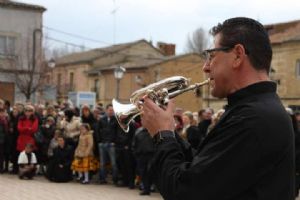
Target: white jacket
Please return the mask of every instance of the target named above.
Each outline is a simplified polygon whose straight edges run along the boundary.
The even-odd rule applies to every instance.
[[[18,164],[29,164],[28,158],[25,152],[25,150],[21,152],[18,158]],[[30,164],[37,164],[37,160],[35,155],[36,154],[32,152],[31,155],[31,160]]]

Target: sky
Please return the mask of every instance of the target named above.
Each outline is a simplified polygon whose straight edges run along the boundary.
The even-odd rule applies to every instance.
[[[43,16],[44,34],[48,37],[47,44],[51,48],[61,47],[76,48],[64,43],[71,43],[80,46],[84,45],[87,48],[98,48],[120,43],[124,43],[131,42],[142,39],[151,40],[155,46],[157,42],[163,42],[176,44],[176,54],[182,54],[186,52],[186,44],[188,35],[190,35],[197,29],[201,27],[207,31],[213,26],[229,18],[241,16],[249,17],[258,20],[263,24],[268,24],[284,22],[300,19],[300,0],[234,0],[173,0],[15,0],[15,1],[40,5],[47,9]],[[78,36],[83,36],[81,38],[71,37],[70,34]],[[83,37],[95,40],[95,41],[84,40]],[[69,35],[61,33],[70,33]]]

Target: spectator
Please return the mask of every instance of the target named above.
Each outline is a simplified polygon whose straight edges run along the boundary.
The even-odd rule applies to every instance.
[[[151,177],[148,170],[150,162],[153,156],[155,150],[154,149],[154,144],[152,139],[150,135],[147,130],[143,127],[141,127],[136,130],[135,135],[133,141],[133,151],[136,158],[137,164],[137,168],[138,172],[141,177],[143,185],[143,191],[139,194],[142,195],[150,195],[150,189],[152,182]]]
[[[0,108],[0,173],[3,173],[8,171],[8,166],[9,162],[7,149],[8,137],[8,131],[9,127],[8,126],[8,122],[6,112],[4,108]],[[4,169],[3,170],[3,165],[5,165]]]
[[[82,180],[81,184],[88,184],[89,182],[89,172],[91,171],[95,171],[99,168],[99,164],[97,160],[95,158],[93,154],[93,147],[94,143],[93,138],[93,134],[88,123],[83,123],[80,127],[80,133],[79,142],[74,155],[74,160],[72,164],[72,170],[73,170],[79,173],[78,174],[77,180],[80,181]]]
[[[68,109],[64,111],[64,115],[65,117],[61,122],[61,128],[65,137],[66,143],[72,147],[75,151],[76,146],[77,146],[80,133],[80,129],[79,129],[81,124],[80,121],[80,119],[74,115],[74,112],[70,109]]]
[[[97,137],[96,139],[97,124],[97,120],[94,116],[90,109],[90,107],[86,104],[82,106],[81,113],[81,122],[89,124],[90,127],[92,131],[93,135],[93,140],[96,141]],[[98,144],[93,146],[93,151],[95,156],[99,156]]]
[[[56,129],[54,133],[54,137],[51,139],[48,150],[47,154],[49,159],[51,159],[52,155],[53,157],[53,152],[56,147],[58,147],[58,137],[62,135],[60,130],[58,129]]]
[[[13,169],[12,172],[13,174],[17,174],[18,170],[18,166],[17,162],[18,156],[18,152],[16,148],[17,144],[17,139],[19,134],[18,131],[18,123],[20,115],[17,106],[13,106],[12,111],[9,115],[9,137],[10,143],[9,141],[10,149],[10,158],[13,165]]]
[[[99,181],[102,185],[103,184],[107,183],[106,178],[106,171],[105,164],[108,163],[108,158],[109,158],[112,168],[112,172],[113,180],[114,184],[117,184],[117,167],[116,163],[115,144],[116,137],[117,131],[118,126],[119,126],[114,114],[113,108],[111,104],[110,104],[106,106],[106,114],[103,118],[102,117],[98,123],[97,140],[99,150],[100,160],[100,169],[99,176],[100,174]]]
[[[183,126],[184,124],[182,135],[183,139],[186,139],[189,143],[193,149],[197,149],[198,146],[202,139],[201,134],[200,136],[198,128],[199,127],[195,126],[195,122],[193,116],[193,114],[189,111],[185,112],[183,114],[182,120],[183,118]]]
[[[211,118],[213,113],[212,109],[208,108],[207,107],[204,111],[203,116],[202,114],[203,118],[198,125],[199,132],[202,138],[206,137],[208,128],[211,123]]]
[[[18,125],[18,129],[19,135],[17,141],[17,150],[18,152],[22,152],[25,148],[25,145],[28,143],[32,144],[32,149],[35,150],[37,149],[36,144],[34,139],[34,135],[38,130],[38,120],[36,116],[34,114],[34,107],[30,105],[26,105],[25,108],[25,114],[19,118]]]
[[[57,138],[58,145],[53,151],[53,155],[50,160],[47,169],[46,177],[51,181],[56,182],[67,182],[72,180],[72,176],[71,165],[73,157],[73,152],[71,147],[66,144],[64,139],[62,135],[58,135]]]
[[[43,137],[42,143],[38,144],[39,154],[39,158],[38,156],[41,172],[42,173],[46,172],[45,171],[45,167],[47,166],[48,160],[48,151],[50,143],[50,142],[54,136],[55,129],[56,129],[54,117],[50,116],[48,116],[45,122],[46,123],[42,125],[41,130],[40,130],[43,136],[42,139]]]
[[[22,179],[25,177],[29,179],[31,179],[34,177],[36,169],[37,160],[35,154],[31,151],[33,151],[33,145],[29,143],[28,142],[25,146],[25,150],[21,152],[18,159],[19,169],[19,178]]]
[[[134,123],[130,123],[129,126],[129,132],[125,133],[121,127],[119,125],[118,128],[116,138],[116,160],[118,168],[119,174],[119,179],[121,174],[122,179],[119,182],[121,186],[126,186],[131,189],[135,188],[134,187],[135,169],[135,164],[133,155],[132,150],[132,142],[135,132],[136,129]]]

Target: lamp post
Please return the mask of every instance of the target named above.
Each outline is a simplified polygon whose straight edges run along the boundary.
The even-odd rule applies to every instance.
[[[117,81],[116,94],[116,99],[119,99],[119,89],[120,81],[123,77],[124,76],[124,72],[126,72],[126,69],[121,66],[120,66],[114,69],[114,77],[115,77]]]

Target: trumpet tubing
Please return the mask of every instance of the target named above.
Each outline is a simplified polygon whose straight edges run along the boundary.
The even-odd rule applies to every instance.
[[[195,90],[207,84],[211,81],[208,79],[202,82],[191,85],[188,84],[188,79],[184,77],[180,76],[173,76],[175,77],[170,77],[149,85],[136,91],[131,95],[130,100],[131,104],[122,104],[117,101],[114,98],[112,102],[115,113],[115,115],[120,126],[125,132],[129,132],[129,125],[132,120],[137,116],[141,114],[140,105],[142,104],[141,99],[146,95],[154,101],[157,105],[162,106],[168,103],[169,99],[174,98],[179,95],[186,92],[191,90]]]

